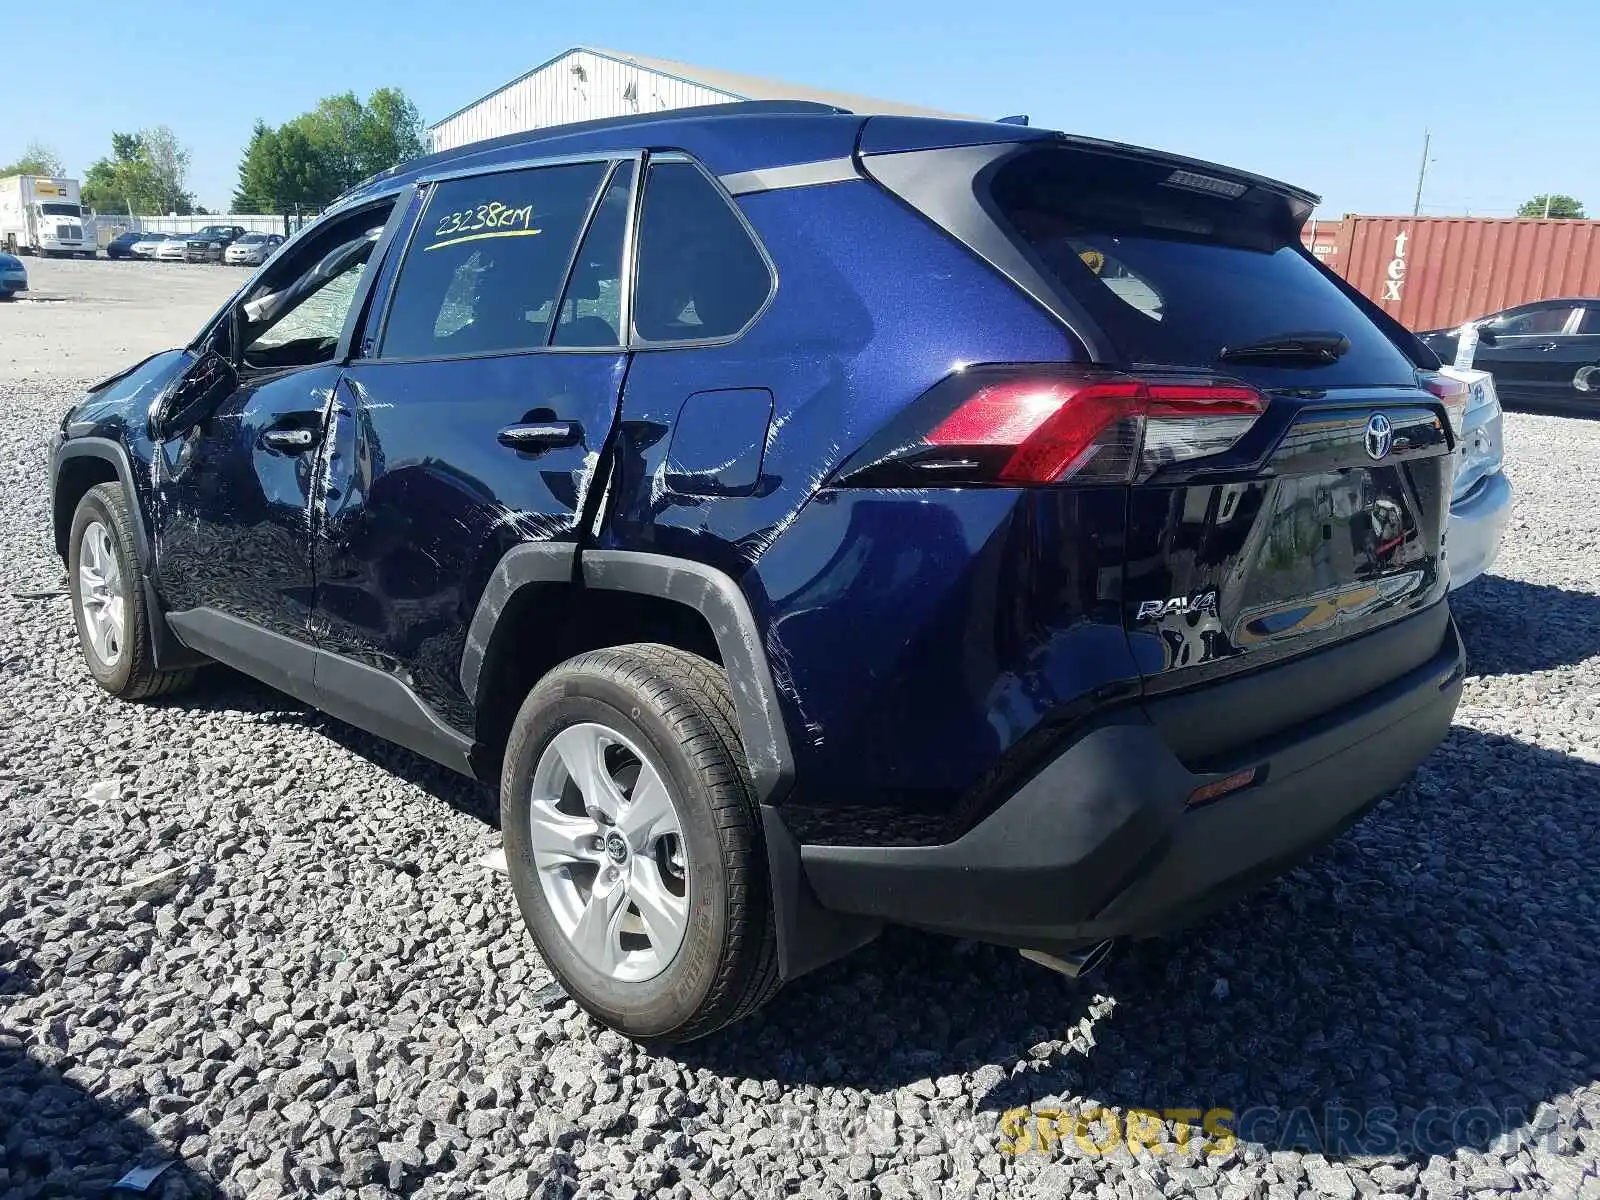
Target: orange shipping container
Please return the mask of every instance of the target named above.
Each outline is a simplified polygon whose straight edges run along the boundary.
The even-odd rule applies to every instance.
[[[1408,327],[1418,331],[1447,327],[1515,305],[1539,299],[1570,296],[1600,296],[1600,221],[1522,219],[1347,216],[1339,224],[1334,251],[1323,261]]]

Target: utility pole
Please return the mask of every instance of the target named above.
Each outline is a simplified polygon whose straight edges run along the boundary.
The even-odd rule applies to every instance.
[[[1549,220],[1551,204],[1551,195],[1547,193],[1544,198],[1544,205],[1543,218]]]
[[[1421,200],[1426,173],[1429,161],[1429,151],[1431,139],[1431,133],[1425,129],[1424,143],[1421,162],[1420,166],[1413,211],[1414,216],[1420,215]]]

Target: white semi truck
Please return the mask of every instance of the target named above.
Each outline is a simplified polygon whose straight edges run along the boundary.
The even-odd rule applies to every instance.
[[[66,256],[81,255],[93,258],[98,250],[93,217],[81,207],[79,180],[15,174],[0,180],[0,251]]]

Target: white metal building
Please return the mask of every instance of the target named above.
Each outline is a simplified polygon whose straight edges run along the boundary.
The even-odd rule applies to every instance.
[[[746,100],[802,100],[829,104],[859,113],[940,116],[958,115],[893,101],[836,92],[727,72],[675,61],[589,47],[576,46],[439,121],[429,129],[431,148],[441,150],[512,133],[600,118]]]

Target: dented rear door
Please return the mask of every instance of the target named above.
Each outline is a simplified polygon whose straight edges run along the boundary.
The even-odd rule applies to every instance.
[[[315,546],[317,635],[323,649],[389,672],[450,725],[471,732],[474,682],[462,668],[472,619],[490,578],[505,552],[524,543],[573,544],[582,538],[601,454],[614,425],[628,360],[621,341],[622,248],[631,210],[634,162],[626,156],[442,179],[432,183],[386,294],[376,298],[360,357],[345,369],[332,407]]]

